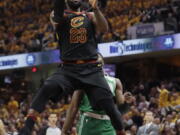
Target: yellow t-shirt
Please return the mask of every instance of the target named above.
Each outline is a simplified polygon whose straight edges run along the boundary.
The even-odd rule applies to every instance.
[[[160,109],[161,107],[165,107],[169,106],[168,95],[169,91],[167,89],[163,89],[160,91],[159,100],[159,105]]]
[[[17,110],[19,106],[18,102],[15,100],[11,101],[8,103],[8,108],[11,109]]]
[[[173,94],[170,98],[170,106],[174,107],[178,105],[180,105],[180,93],[176,92],[177,93],[173,93]]]

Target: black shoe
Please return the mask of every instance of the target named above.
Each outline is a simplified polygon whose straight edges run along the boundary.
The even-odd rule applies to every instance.
[[[28,128],[24,127],[20,130],[20,131],[18,135],[31,135],[31,132]]]

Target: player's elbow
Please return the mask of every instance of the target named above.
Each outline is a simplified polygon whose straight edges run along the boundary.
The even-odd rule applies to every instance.
[[[116,98],[118,106],[119,105],[126,103],[125,102],[124,96],[118,96],[120,97]]]
[[[70,111],[71,111],[72,114],[76,114],[78,110],[78,107],[74,106],[73,106]]]

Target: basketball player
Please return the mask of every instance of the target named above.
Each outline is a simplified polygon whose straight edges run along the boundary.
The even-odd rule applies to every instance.
[[[116,132],[111,123],[110,120],[109,116],[107,116],[105,112],[101,110],[99,111],[93,110],[93,109],[90,104],[86,94],[79,90],[80,91],[75,91],[72,98],[71,104],[68,110],[65,122],[63,126],[62,133],[61,135],[68,135],[70,129],[72,125],[78,111],[78,107],[80,110],[80,117],[77,128],[78,128],[78,135],[116,135]],[[115,99],[118,106],[121,106],[121,112],[123,112],[127,111],[128,105],[128,104],[132,102],[132,97],[131,93],[127,92],[123,94],[123,88],[120,80],[116,78],[105,75],[105,78]],[[102,62],[102,57],[101,60]]]
[[[108,32],[108,24],[105,18],[102,13],[98,7],[98,0],[89,0],[90,5],[92,6],[93,12],[80,12],[81,0],[62,0],[54,0],[54,10],[51,15],[51,21],[55,29],[58,39],[62,63],[55,73],[48,78],[40,89],[33,101],[25,123],[25,127],[21,130],[20,135],[29,135],[33,128],[38,113],[40,113],[45,110],[45,106],[48,100],[53,98],[62,97],[63,94],[67,94],[74,90],[81,89],[85,90],[85,94],[86,93],[92,107],[96,110],[100,109],[105,111],[110,118],[112,123],[118,134],[122,134],[123,126],[121,118],[121,114],[115,106],[113,100],[113,96],[103,74],[101,66],[103,66],[97,62],[98,55],[97,54],[97,45],[95,35],[100,32]],[[64,9],[66,4],[67,10]]]

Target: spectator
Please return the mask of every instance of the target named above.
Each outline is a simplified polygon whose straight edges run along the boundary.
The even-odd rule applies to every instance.
[[[139,128],[137,134],[138,135],[159,135],[159,130],[160,132],[158,125],[157,126],[154,122],[154,117],[152,112],[148,111],[149,112],[146,112],[144,119],[144,125]]]
[[[49,15],[51,8],[52,1],[48,0],[43,1],[41,0],[36,1],[32,0],[24,1],[20,0],[16,0],[9,4],[11,0],[0,1],[1,20],[0,21],[1,26],[0,27],[0,55],[10,54],[38,51],[42,49],[47,50],[52,49],[56,49],[57,45],[52,34],[53,29],[50,24],[49,19]],[[135,1],[129,0],[110,0],[106,2],[102,0],[103,11],[106,16],[108,20],[110,25],[112,26],[110,31],[104,35],[101,36],[103,40],[99,39],[102,42],[107,41],[122,40],[127,39],[126,33],[126,29],[130,26],[135,24],[140,23],[140,19],[143,23],[150,22],[165,21],[162,16],[161,8],[168,7],[167,5],[172,5],[166,0],[153,0],[149,1],[133,0]],[[171,22],[166,23],[175,30],[176,25],[173,26],[172,24],[176,23],[173,17],[170,17]],[[82,9],[89,10],[90,8],[88,3],[84,3],[88,1],[84,0],[83,4]],[[178,14],[179,16],[179,7],[176,11],[172,13],[176,15],[177,23],[179,23]],[[104,7],[105,5],[107,5],[105,9]]]
[[[131,117],[133,121],[133,123],[137,125],[139,128],[143,123],[143,118],[140,113],[136,108],[137,107],[133,106],[131,108],[131,113],[132,117]]]
[[[177,21],[175,17],[172,16],[174,15],[170,12],[169,11],[167,19],[165,21],[166,26],[166,30],[170,31],[173,30],[174,32],[178,32],[177,31],[178,24]]]
[[[177,101],[173,99],[179,99],[177,89],[172,89],[174,86],[179,87],[178,81],[168,81],[170,82],[165,82],[161,83],[160,92],[160,94],[155,94],[157,95],[153,97],[149,94],[146,99],[144,95],[137,93],[139,92],[134,92],[135,96],[139,95],[139,100],[134,100],[134,102],[131,107],[130,112],[129,112],[123,116],[125,128],[127,134],[136,134],[137,130],[141,129],[138,127],[142,127],[145,126],[147,122],[148,124],[146,112],[150,111],[153,112],[153,117],[155,114],[154,121],[153,118],[151,123],[152,123],[158,127],[160,132],[159,134],[166,135],[167,131],[174,135],[178,135],[180,129],[178,124],[179,122],[180,117],[180,113],[178,113],[178,108],[172,106],[177,105],[171,100],[175,101]],[[0,110],[0,117],[6,124],[6,129],[7,133],[13,134],[11,133],[17,134],[18,130],[23,126],[22,123],[24,123],[25,117],[27,113],[27,109],[32,99],[32,94],[26,94],[26,98],[16,98],[16,101],[15,99],[15,95],[11,93],[7,95],[12,97],[6,99],[0,98],[5,102],[1,105]],[[65,119],[65,113],[68,107],[68,105],[71,96],[68,96],[68,98],[59,102],[56,104],[54,104],[50,102],[49,103],[46,107],[46,111],[40,116],[42,117],[38,117],[38,122],[34,130],[33,134],[35,135],[39,135],[39,130],[41,129],[47,131],[46,129],[48,128],[48,123],[47,119],[50,114],[55,113],[57,114],[58,118],[56,125],[56,126],[60,128],[63,124]],[[160,99],[167,96],[166,100],[168,100],[168,106],[164,107],[165,106],[159,106],[157,107],[159,99]],[[6,90],[13,86],[14,85],[10,85],[10,86],[6,88],[2,88],[3,90],[6,89],[3,93],[4,94],[11,90]],[[73,126],[71,134],[75,134],[76,130],[77,129]],[[12,112],[9,108],[8,103],[11,107],[15,105],[13,113]],[[152,88],[146,88],[149,92],[154,91]],[[139,85],[135,85],[135,89],[139,88]],[[145,83],[140,83],[144,86],[148,85]],[[167,113],[162,113],[163,108],[166,112]],[[17,95],[22,96],[20,93]],[[15,100],[15,104],[12,102]],[[141,104],[146,104],[147,102],[147,105],[143,105]],[[151,115],[147,115],[150,116],[151,119]],[[144,122],[143,124],[143,120],[144,118]],[[27,91],[26,87],[25,90]],[[18,102],[18,107],[17,105]],[[42,127],[47,127],[45,128]]]
[[[168,102],[169,97],[168,94],[169,96],[169,91],[166,89],[164,84],[162,84],[160,89],[158,88],[159,93],[160,91],[159,102],[159,107],[162,107],[160,108],[165,107],[169,106],[169,100]]]
[[[130,129],[130,134],[132,135],[136,135],[137,131],[137,126],[136,125],[132,125]]]
[[[176,122],[175,127],[177,134],[175,135],[179,135],[180,131],[180,117]]]
[[[16,99],[12,96],[11,95],[10,100],[8,104],[8,109],[14,112],[16,112],[18,110],[19,104],[17,100],[14,100]]]
[[[170,125],[166,124],[165,123],[162,133],[164,135],[176,135],[176,133],[171,127],[170,129]]]
[[[0,120],[0,135],[6,135],[8,133],[6,133],[4,125],[1,119]]]

